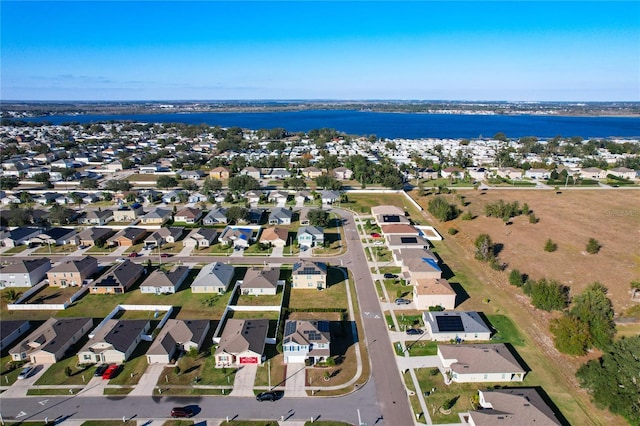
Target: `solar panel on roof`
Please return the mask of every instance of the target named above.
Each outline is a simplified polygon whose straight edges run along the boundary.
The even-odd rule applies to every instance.
[[[291,335],[291,334],[295,333],[296,329],[296,326],[295,322],[289,322],[285,324],[285,336]]]
[[[329,322],[327,321],[319,321],[317,324],[317,329],[322,332],[328,332],[329,330]]]
[[[444,332],[460,332],[464,331],[464,329],[461,317],[457,316],[436,316],[436,320],[438,327],[439,331]]]
[[[400,239],[402,244],[416,244],[417,242],[417,238],[415,237],[401,237]]]
[[[397,223],[400,221],[399,216],[395,215],[392,215],[388,216],[383,216],[383,221],[387,223]]]

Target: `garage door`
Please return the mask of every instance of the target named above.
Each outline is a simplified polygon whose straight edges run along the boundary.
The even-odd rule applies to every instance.
[[[257,364],[258,362],[258,357],[240,357],[240,364]]]
[[[305,356],[288,356],[286,362],[289,363],[305,363]]]

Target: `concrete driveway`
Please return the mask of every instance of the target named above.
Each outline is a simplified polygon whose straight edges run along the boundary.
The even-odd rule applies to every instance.
[[[237,370],[234,382],[234,386],[230,396],[254,396],[253,388],[257,371],[257,364],[247,364],[242,366]]]
[[[285,397],[306,397],[308,396],[305,390],[306,382],[306,368],[304,363],[288,363],[286,369]]]
[[[26,378],[21,380],[16,380],[6,391],[2,393],[2,398],[9,397],[23,397],[27,396],[27,392],[44,373],[52,364],[40,364],[36,366],[36,371]],[[27,363],[23,368],[27,366]]]
[[[146,396],[150,396],[154,395],[154,390],[163,370],[165,366],[164,364],[150,364],[144,372],[135,388],[131,391],[129,395]]]

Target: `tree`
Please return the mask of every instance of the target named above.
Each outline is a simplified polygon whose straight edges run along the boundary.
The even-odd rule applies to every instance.
[[[232,206],[227,209],[226,213],[226,217],[229,222],[233,222],[237,223],[240,220],[249,220],[249,210],[244,207],[240,206]]]
[[[86,178],[82,178],[80,181],[80,188],[85,189],[97,189],[98,187],[98,183],[96,179]]]
[[[113,192],[121,192],[130,190],[132,186],[128,180],[124,179],[113,179],[115,180],[110,180],[106,182],[105,186],[105,190]]]
[[[310,224],[314,226],[320,226],[324,227],[328,226],[329,222],[329,213],[322,209],[310,209],[307,214],[307,218]]]
[[[214,192],[216,192],[222,189],[222,183],[223,182],[218,179],[210,177],[206,177],[204,181],[202,187],[202,192],[206,195],[208,195]]]
[[[7,215],[8,226],[23,226],[32,223],[32,218],[33,210],[29,208],[25,209],[19,207],[15,204],[12,204],[9,209]]]
[[[568,303],[568,288],[554,280],[548,280],[544,278],[536,282],[527,282],[525,285],[525,292],[531,296],[532,303],[536,308],[548,311],[565,309]]]
[[[586,247],[586,251],[590,254],[594,254],[598,253],[601,247],[600,243],[595,239],[594,238],[590,238],[588,242]]]
[[[251,190],[260,189],[260,184],[254,177],[246,175],[240,175],[229,178],[229,189],[233,191],[244,192]]]
[[[180,183],[181,188],[187,191],[196,191],[199,189],[198,185],[194,182],[190,180],[185,180]]]
[[[295,190],[302,190],[306,188],[306,183],[304,179],[296,177],[288,178],[285,182],[288,186],[289,187]]]
[[[495,257],[494,250],[494,245],[491,238],[488,234],[481,234],[476,238],[475,243],[476,250],[475,253],[475,258],[482,261],[487,262]]]
[[[557,244],[555,243],[549,238],[546,242],[544,247],[544,251],[549,252],[555,252],[557,249]]]
[[[51,188],[54,186],[53,185],[50,181],[50,174],[46,172],[42,173],[35,174],[32,179],[36,182],[44,184],[47,188]]]
[[[19,181],[17,177],[13,176],[0,176],[0,189],[3,190],[10,190],[18,186],[19,185]]]
[[[66,376],[68,377],[72,376],[73,372],[72,368],[70,366],[66,366],[64,371]]]
[[[640,381],[638,376],[640,369],[640,336],[624,337],[616,341],[608,352],[602,355],[600,359],[589,361],[578,369],[576,375],[580,383],[581,387],[589,389],[591,395],[596,405],[601,408],[608,408],[611,412],[622,416],[631,424],[640,424]]]
[[[315,179],[316,183],[318,187],[323,189],[340,190],[342,186],[338,180],[331,176],[322,174]]]
[[[428,211],[435,217],[439,220],[444,222],[455,219],[459,212],[455,205],[448,203],[445,198],[440,196],[436,196],[429,201],[428,206]]]
[[[514,269],[510,272],[509,277],[509,283],[517,287],[521,287],[524,283],[524,275],[520,273],[520,271],[516,269]]]
[[[590,344],[601,350],[606,350],[611,344],[616,332],[616,327],[614,321],[614,311],[611,301],[607,296],[607,289],[600,282],[593,282],[578,295],[573,298],[572,307],[570,313],[577,318],[588,325],[591,338]]]
[[[162,188],[167,189],[177,186],[177,181],[174,177],[166,175],[162,175],[157,178],[156,185],[158,188]]]
[[[71,221],[71,217],[72,217],[75,211],[60,205],[56,204],[51,207],[49,211],[49,218],[52,223],[63,224],[67,224]]]
[[[590,336],[588,325],[575,316],[564,314],[563,316],[552,320],[550,326],[550,330],[554,337],[554,346],[561,352],[566,354],[580,356],[585,354],[589,346]]]
[[[22,294],[22,293],[13,288],[8,288],[3,291],[2,297],[9,303],[12,303],[19,299]]]

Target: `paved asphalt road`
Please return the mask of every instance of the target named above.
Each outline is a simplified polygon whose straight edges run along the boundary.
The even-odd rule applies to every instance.
[[[359,330],[359,336],[365,338],[371,363],[373,379],[353,394],[321,401],[317,398],[296,399],[287,397],[271,405],[234,397],[189,399],[173,397],[156,398],[128,397],[95,399],[83,398],[81,407],[75,398],[48,398],[49,403],[41,407],[35,400],[47,399],[28,398],[12,401],[11,405],[3,404],[2,413],[5,418],[14,417],[22,411],[31,416],[38,411],[40,418],[72,415],[77,418],[118,418],[122,416],[167,417],[172,405],[182,405],[202,401],[202,418],[223,418],[241,414],[241,419],[280,419],[281,415],[289,416],[288,410],[293,409],[296,414],[291,419],[308,419],[312,416],[358,424],[356,409],[360,409],[362,420],[370,426],[375,423],[395,426],[414,425],[414,421],[405,388],[396,365],[393,350],[372,278],[353,216],[350,212],[335,208],[331,209],[343,217],[348,250],[345,255],[323,258],[314,256],[313,261],[326,261],[336,265],[340,263],[349,270],[355,278],[355,286],[363,322],[364,330]],[[233,263],[243,264],[254,263],[293,263],[296,257],[244,257]],[[168,257],[167,262],[229,262],[229,256]],[[120,256],[97,256],[102,261],[112,261]],[[135,262],[146,263],[148,256],[129,259]],[[51,255],[52,260],[71,256]]]

